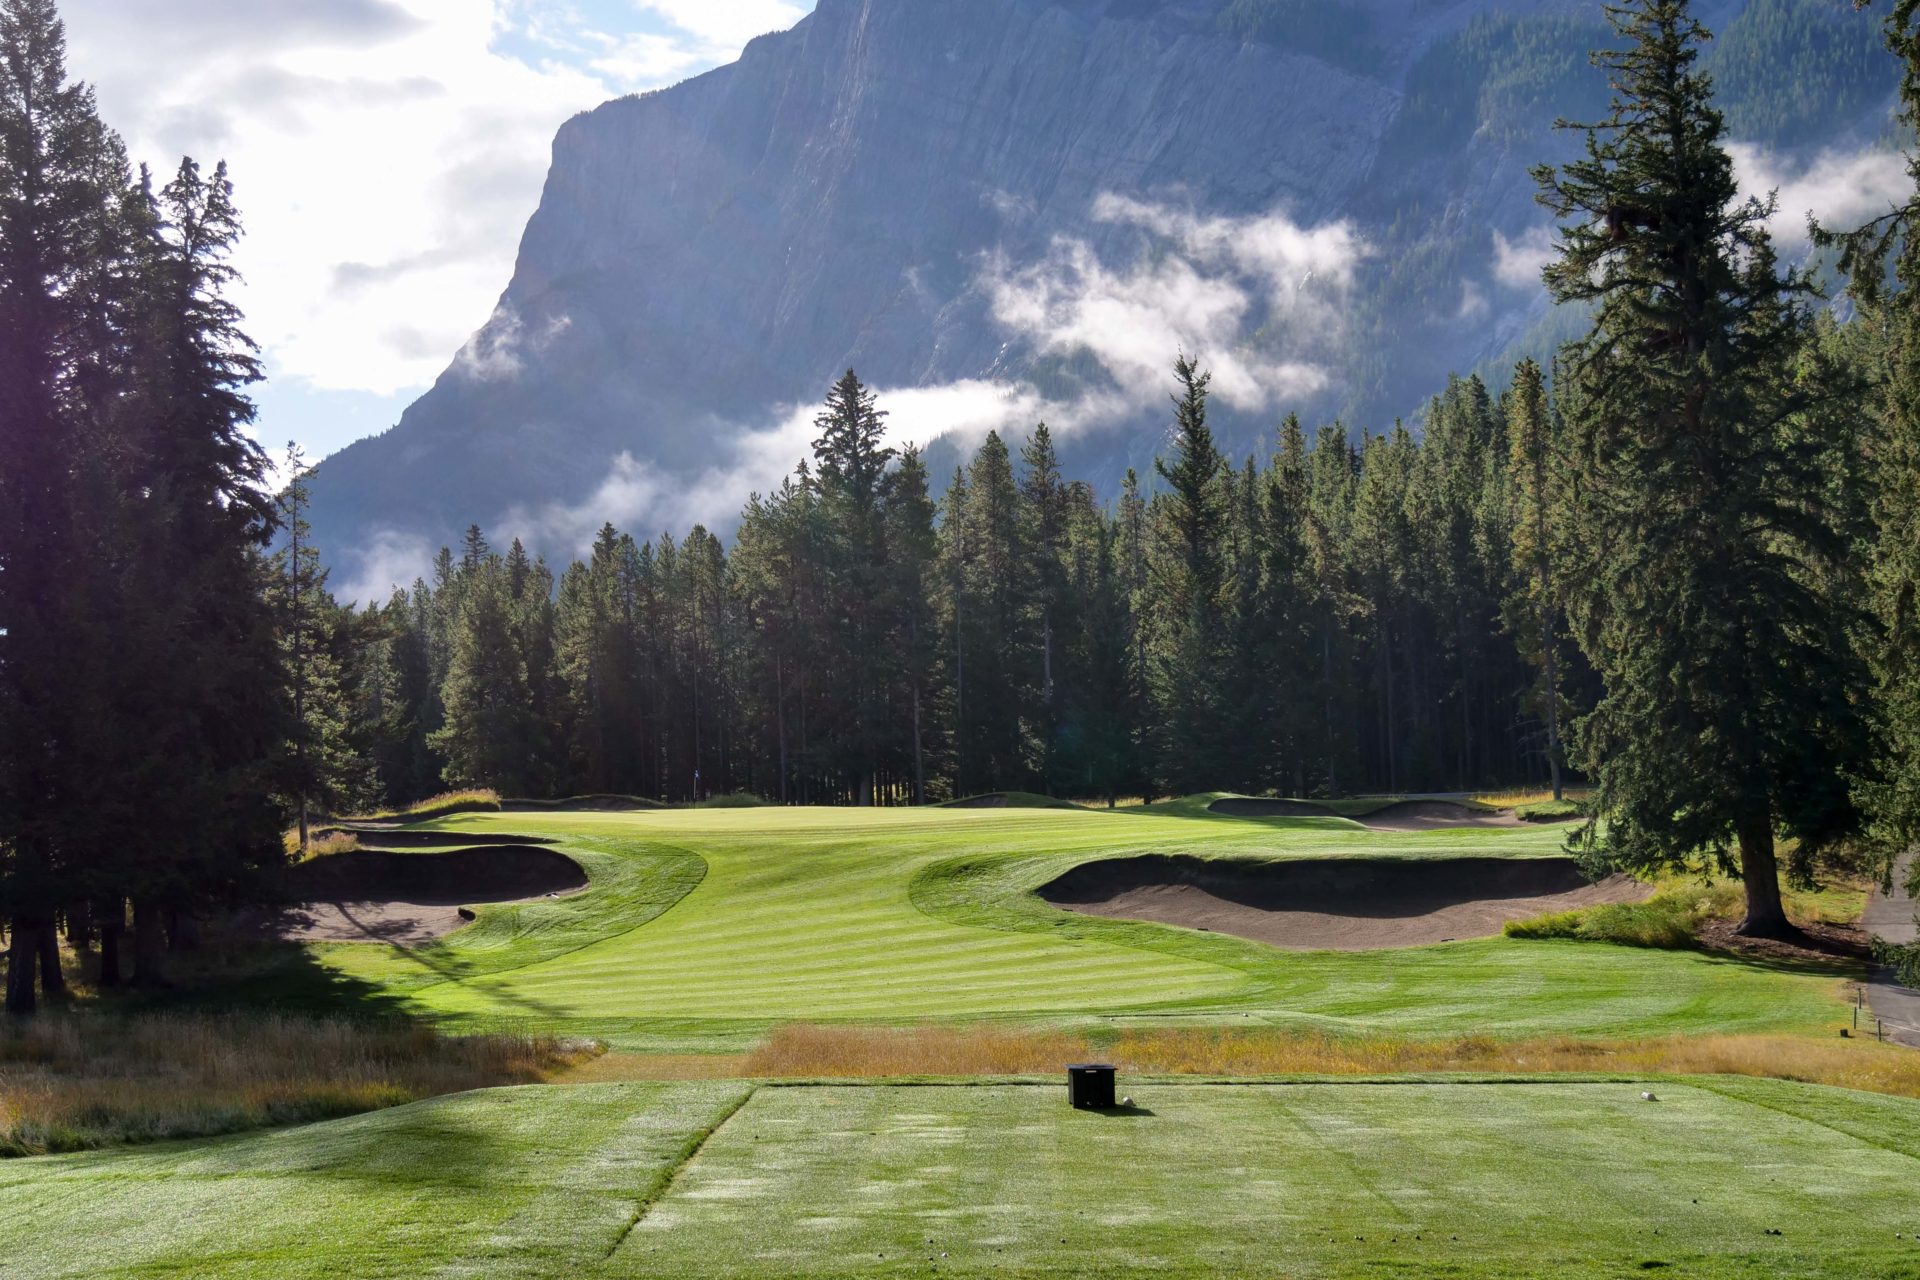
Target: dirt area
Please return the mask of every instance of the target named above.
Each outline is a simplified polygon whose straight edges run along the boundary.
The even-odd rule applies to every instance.
[[[1376,810],[1357,816],[1343,815],[1326,806],[1305,801],[1232,797],[1220,799],[1209,805],[1209,812],[1226,816],[1252,818],[1277,817],[1345,817],[1371,830],[1396,833],[1455,828],[1509,828],[1524,825],[1511,813],[1492,811],[1446,801],[1406,801],[1387,804]]]
[[[1859,963],[1871,960],[1870,936],[1857,926],[1819,922],[1800,925],[1804,937],[1797,940],[1781,940],[1743,937],[1737,931],[1741,922],[1737,918],[1708,920],[1698,930],[1699,943],[1704,950],[1752,958],[1792,962]]]
[[[456,930],[473,918],[464,908],[474,905],[534,901],[584,890],[589,881],[579,864],[559,853],[518,840],[510,844],[491,844],[439,853],[401,853],[364,850],[321,858],[289,868],[283,892],[289,905],[255,914],[245,924],[287,941],[369,941],[404,946],[422,945]]]
[[[1322,859],[1264,863],[1210,861],[1196,858],[1152,856],[1083,864],[1039,890],[1047,902],[1084,914],[1151,921],[1235,935],[1289,949],[1367,950],[1415,946],[1498,934],[1508,921],[1603,903],[1638,901],[1650,895],[1650,888],[1623,876],[1590,884],[1571,859],[1451,859],[1420,861],[1351,859]]]

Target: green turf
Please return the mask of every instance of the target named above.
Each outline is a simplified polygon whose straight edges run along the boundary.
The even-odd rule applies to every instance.
[[[1686,953],[1665,954],[1574,942],[1492,939],[1377,953],[1287,953],[1227,936],[1061,913],[1029,892],[1076,862],[1120,853],[1161,852],[1217,857],[1545,856],[1557,852],[1560,832],[1531,828],[1378,835],[1341,818],[1246,820],[1207,815],[1203,798],[1153,811],[769,809],[627,813],[475,814],[435,824],[448,829],[552,836],[586,865],[593,887],[574,899],[484,910],[479,924],[422,953],[353,945],[314,952],[334,977],[415,1011],[463,1022],[509,1018],[610,1037],[617,1046],[704,1049],[743,1045],[780,1020],[1034,1019],[1104,1027],[1173,1019],[1446,1035],[1465,1033],[1618,1035],[1818,1030],[1841,1019],[1839,976]]]
[[[1127,1081],[1141,1108],[1128,1115],[1071,1112],[1058,1085],[882,1086],[611,1085],[486,1091],[304,1128],[208,1142],[0,1163],[0,1270],[10,1277],[494,1277],[1024,1275],[1492,1278],[1624,1276],[1870,1278],[1920,1275],[1912,1186],[1920,1165],[1920,1104],[1773,1081],[1654,1081],[1659,1102],[1641,1101],[1641,1082],[1216,1085]]]

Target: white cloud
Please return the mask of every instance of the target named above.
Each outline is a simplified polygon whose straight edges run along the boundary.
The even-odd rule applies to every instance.
[[[1543,288],[1542,271],[1557,255],[1554,229],[1546,226],[1537,226],[1529,229],[1516,238],[1511,240],[1497,229],[1493,234],[1495,256],[1494,276],[1502,285],[1521,290]]]
[[[390,396],[431,383],[490,313],[510,276],[520,234],[539,200],[555,132],[565,119],[622,93],[656,88],[733,57],[748,34],[794,23],[807,6],[782,0],[743,0],[600,4],[594,23],[575,0],[63,0],[73,74],[97,84],[104,116],[163,177],[183,155],[229,160],[248,234],[236,262],[246,280],[237,297],[281,387]],[[376,420],[324,442],[333,447],[391,423]]]
[[[1729,145],[1742,194],[1764,198],[1770,193],[1778,193],[1778,210],[1769,225],[1777,241],[1790,246],[1806,245],[1809,215],[1837,230],[1847,230],[1880,216],[1913,197],[1913,181],[1907,170],[1907,157],[1898,151],[1875,147],[1851,152],[1824,151],[1807,160],[1797,161],[1752,144]]]
[[[661,17],[683,32],[714,45],[737,49],[756,36],[792,27],[808,10],[789,0],[637,0],[638,7]]]
[[[759,427],[715,429],[713,438],[726,441],[724,460],[692,476],[668,474],[625,452],[612,459],[606,479],[585,501],[509,509],[494,526],[502,543],[515,537],[555,555],[585,556],[602,524],[609,522],[645,540],[666,530],[678,535],[698,523],[713,528],[730,528],[750,494],[773,492],[812,451],[819,406],[805,405],[776,409]],[[1018,441],[1043,420],[1060,433],[1082,429],[1119,415],[1128,406],[1120,397],[1095,395],[1070,403],[1050,402],[1029,386],[970,380],[932,387],[875,390],[879,407],[887,413],[887,444],[897,449],[949,437],[964,447],[975,445],[995,430]]]
[[[1474,282],[1470,280],[1463,284],[1462,295],[1454,319],[1461,321],[1473,321],[1483,318],[1491,310],[1491,304],[1484,291]]]
[[[680,78],[700,67],[706,60],[703,50],[688,47],[684,42],[668,36],[651,33],[636,33],[610,41],[590,57],[589,66],[616,82],[631,84],[663,83]]]
[[[375,530],[366,545],[353,554],[355,565],[351,578],[330,580],[329,585],[336,599],[345,605],[385,604],[396,588],[407,588],[418,578],[427,574],[436,549],[423,537],[390,529]]]
[[[509,303],[501,302],[486,325],[461,348],[454,366],[473,380],[487,382],[509,378],[521,372],[528,357],[539,355],[572,326],[570,317],[561,315],[544,319],[531,334],[521,316]]]
[[[1370,248],[1348,223],[1303,228],[1280,213],[1248,218],[1212,217],[1110,194],[1097,200],[1092,214],[1100,221],[1139,228],[1150,241],[1131,262],[1110,267],[1085,239],[1057,238],[1045,261],[1017,268],[1003,257],[990,259],[982,281],[997,321],[1050,355],[1092,354],[1121,390],[1139,403],[1164,386],[1176,350],[1196,355],[1214,371],[1214,391],[1232,408],[1253,411],[1325,389],[1331,378],[1320,357],[1336,345],[1341,334],[1342,302]]]

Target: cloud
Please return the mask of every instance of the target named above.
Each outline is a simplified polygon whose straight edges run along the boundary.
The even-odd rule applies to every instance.
[[[786,0],[637,0],[637,8],[657,15],[685,33],[710,44],[737,49],[753,38],[773,31],[789,29],[806,14],[809,8]]]
[[[436,550],[425,537],[389,529],[381,529],[374,532],[363,547],[351,554],[354,567],[350,578],[333,580],[329,585],[336,599],[345,605],[385,604],[396,587],[405,588],[428,572]]]
[[[527,357],[539,355],[572,326],[570,317],[559,315],[545,318],[530,332],[519,312],[507,303],[501,302],[486,325],[460,349],[454,367],[475,381],[490,382],[514,376],[523,371]]]
[[[1497,229],[1493,234],[1495,258],[1494,278],[1507,287],[1522,290],[1543,288],[1542,273],[1546,266],[1557,257],[1554,228],[1539,225],[1529,229],[1511,241]]]
[[[1827,150],[1800,161],[1752,144],[1737,143],[1729,146],[1742,194],[1764,198],[1771,192],[1778,196],[1778,210],[1768,225],[1776,240],[1787,246],[1806,245],[1809,216],[1837,230],[1849,230],[1880,216],[1913,197],[1913,182],[1904,153],[1877,147],[1848,152]]]
[[[182,155],[229,160],[248,234],[235,260],[246,282],[236,294],[279,382],[278,395],[356,392],[384,398],[431,384],[489,315],[512,271],[520,235],[539,201],[556,130],[567,118],[624,93],[658,88],[735,56],[746,36],[799,20],[807,0],[691,0],[681,3],[598,0],[590,20],[577,0],[62,0],[73,74],[96,84],[104,117],[126,137],[133,154],[167,175]],[[340,430],[330,446],[391,425],[383,418]]]
[[[1040,262],[1016,266],[1003,255],[988,256],[975,283],[990,301],[995,321],[1045,354],[1091,354],[1108,378],[1066,399],[1049,398],[1029,383],[975,379],[928,387],[876,388],[893,448],[945,439],[970,449],[993,430],[1019,441],[1041,420],[1063,435],[1098,428],[1159,402],[1169,385],[1171,360],[1179,349],[1198,355],[1213,372],[1215,392],[1233,408],[1257,409],[1324,389],[1331,378],[1320,358],[1342,340],[1341,306],[1371,248],[1347,223],[1305,228],[1281,214],[1244,218],[1204,216],[1172,206],[1106,194],[1091,209],[1096,221],[1141,232],[1140,252],[1114,267],[1083,239],[1059,238]],[[773,408],[757,422],[707,424],[718,461],[695,474],[669,473],[625,451],[610,460],[605,480],[583,500],[509,509],[495,522],[500,542],[515,537],[555,555],[584,555],[604,522],[644,536],[692,527],[731,528],[749,494],[772,492],[812,450],[817,404]],[[461,360],[474,377],[511,371],[529,350],[527,329],[511,311],[502,311]]]
[[[499,542],[515,538],[554,555],[585,556],[602,524],[609,522],[644,539],[668,530],[677,536],[697,523],[723,530],[732,526],[750,494],[773,492],[813,450],[817,404],[777,408],[758,426],[716,425],[709,435],[723,444],[723,460],[693,475],[669,474],[625,452],[612,459],[606,479],[585,501],[512,508],[496,522]],[[1083,429],[1120,415],[1130,406],[1117,395],[1088,395],[1072,402],[1053,402],[1025,384],[969,380],[932,387],[875,390],[879,407],[887,412],[887,444],[897,449],[948,437],[964,447],[976,445],[992,430],[1020,440],[1041,420],[1063,433]]]
[[[1491,309],[1491,304],[1484,292],[1475,282],[1468,280],[1463,285],[1462,294],[1454,319],[1461,321],[1473,321],[1484,317]]]
[[[989,258],[981,283],[997,322],[1047,355],[1091,355],[1121,391],[1140,403],[1164,386],[1170,359],[1178,349],[1197,355],[1214,371],[1214,392],[1232,408],[1251,411],[1322,391],[1331,380],[1324,358],[1341,340],[1343,303],[1370,248],[1350,223],[1304,228],[1281,213],[1245,218],[1204,216],[1176,207],[1106,193],[1091,211],[1097,221],[1140,230],[1144,241],[1131,261],[1112,267],[1085,239],[1057,237],[1044,261],[1017,267],[1000,254]]]

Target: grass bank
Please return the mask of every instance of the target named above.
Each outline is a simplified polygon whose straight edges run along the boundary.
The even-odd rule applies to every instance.
[[[736,1065],[742,1076],[776,1079],[862,1079],[1056,1075],[1065,1062],[1107,1060],[1125,1072],[1154,1076],[1251,1077],[1381,1077],[1412,1074],[1637,1076],[1722,1075],[1797,1081],[1920,1099],[1920,1053],[1866,1039],[1781,1036],[1705,1036],[1591,1041],[1566,1037],[1502,1040],[1484,1036],[1432,1039],[1225,1028],[1130,1028],[1109,1032],[996,1026],[895,1028],[795,1025],[778,1029]]]
[[[343,1116],[482,1087],[539,1082],[598,1051],[549,1036],[497,1033],[446,1037],[422,1025],[254,1014],[194,1015],[47,1014],[24,1024],[0,1024],[0,1156],[20,1156],[214,1134]]]

